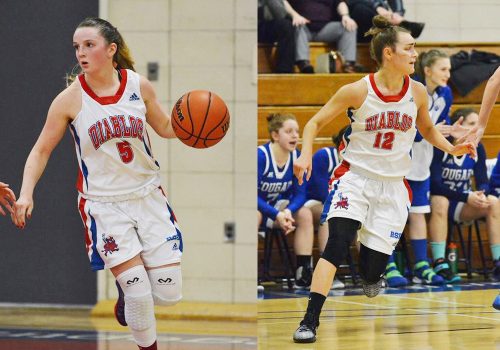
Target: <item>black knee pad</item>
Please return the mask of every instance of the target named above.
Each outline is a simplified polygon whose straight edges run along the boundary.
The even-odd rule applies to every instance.
[[[337,268],[345,259],[348,253],[348,250],[357,232],[361,225],[359,221],[351,219],[339,217],[335,217],[328,220],[329,230],[329,237],[324,251],[321,257],[331,263]]]
[[[385,271],[388,260],[390,255],[385,254],[366,247],[362,244],[360,245],[359,262],[359,272],[363,280],[369,283],[374,283],[378,282],[380,278]]]

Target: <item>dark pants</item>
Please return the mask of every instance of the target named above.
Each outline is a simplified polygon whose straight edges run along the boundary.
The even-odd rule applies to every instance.
[[[268,21],[259,21],[258,26],[258,43],[273,43],[277,42],[277,60],[275,70],[276,73],[292,73],[293,71],[295,60],[295,32],[290,18],[285,18],[281,19]]]
[[[370,36],[364,38],[364,34],[372,27],[372,18],[377,14],[372,5],[369,1],[363,0],[349,0],[349,10],[351,18],[358,24],[357,36],[358,34],[357,42],[369,42],[372,37]]]

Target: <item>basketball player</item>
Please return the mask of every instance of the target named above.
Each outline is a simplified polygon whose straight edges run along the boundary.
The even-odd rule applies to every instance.
[[[494,268],[492,277],[496,280],[500,280],[500,201],[493,195],[489,195],[489,187],[486,166],[486,153],[483,146],[480,142],[477,148],[477,157],[471,157],[467,155],[459,156],[453,156],[435,148],[431,168],[431,205],[432,209],[430,221],[430,230],[431,244],[434,262],[434,269],[444,278],[447,283],[454,283],[460,281],[460,276],[454,274],[445,260],[446,241],[449,221],[466,222],[485,217]],[[462,117],[464,127],[471,129],[477,125],[478,115],[474,109],[468,108],[463,108],[455,111],[452,116],[452,123]],[[472,176],[474,176],[476,191],[472,190]]]
[[[87,233],[86,240],[87,253],[93,270],[110,269],[121,289],[115,312],[120,323],[129,327],[140,349],[157,349],[154,305],[174,305],[180,300],[182,283],[180,263],[183,245],[182,238],[173,213],[160,186],[159,164],[153,157],[146,126],[147,122],[159,136],[174,138],[169,116],[161,110],[151,83],[135,72],[129,51],[118,30],[107,21],[97,18],[87,18],[78,25],[73,37],[73,44],[78,62],[82,72],[68,87],[55,98],[49,109],[46,123],[26,162],[20,196],[15,205],[14,224],[23,228],[34,210],[33,191],[44,170],[51,153],[63,136],[68,126],[73,136],[80,170],[77,183],[79,211]]]
[[[372,298],[379,293],[382,282],[381,276],[384,272],[387,262],[403,231],[411,204],[411,191],[404,178],[411,166],[410,151],[415,137],[416,125],[423,137],[435,146],[451,154],[460,155],[467,153],[475,155],[475,149],[472,143],[453,145],[446,140],[433,125],[428,114],[427,93],[423,85],[410,79],[408,75],[413,73],[416,59],[415,41],[406,29],[391,25],[382,15],[373,18],[374,26],[366,35],[373,35],[370,52],[380,68],[377,73],[371,74],[356,82],[343,86],[307,124],[304,129],[302,154],[293,166],[300,184],[304,175],[311,176],[311,161],[313,141],[319,130],[347,108],[352,127],[343,136],[348,142],[343,152],[343,162],[335,169],[332,189],[325,204],[330,234],[325,250],[314,271],[307,311],[293,337],[295,342],[315,342],[320,313],[339,263],[345,258],[348,247],[356,233],[361,244],[359,256],[359,270],[365,295]]]
[[[444,278],[429,266],[427,254],[427,226],[425,214],[430,212],[430,166],[433,155],[433,146],[423,138],[417,130],[417,136],[412,147],[412,158],[410,171],[406,177],[413,194],[412,203],[409,213],[409,219],[408,232],[415,257],[415,263],[413,273],[413,282],[435,285],[445,284]],[[428,95],[429,116],[437,128],[446,138],[450,132],[449,112],[453,99],[451,89],[447,84],[450,77],[451,62],[447,54],[439,50],[434,49],[427,52],[420,53],[415,68],[418,79],[425,85]],[[408,284],[406,279],[400,275],[394,263],[393,256],[391,256],[386,272],[386,279],[389,286],[394,287]],[[437,269],[444,268],[448,265],[439,265]]]
[[[14,193],[9,187],[9,185],[2,182],[0,182],[0,214],[4,216],[6,215],[4,208],[7,209],[8,212],[13,213],[13,208],[11,207],[15,204],[16,198]]]
[[[299,129],[295,116],[290,114],[271,114],[267,118],[271,141],[258,147],[258,225],[269,228],[279,227],[286,233],[292,232],[295,228],[294,249],[296,255],[297,267],[294,288],[303,289],[309,288],[311,282],[312,272],[313,227],[311,209],[302,206],[305,202],[305,186],[299,186],[293,174],[293,164],[300,153],[296,148],[298,143]]]

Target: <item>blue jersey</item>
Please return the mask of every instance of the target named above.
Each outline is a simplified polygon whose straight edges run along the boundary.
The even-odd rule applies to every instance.
[[[412,147],[412,166],[410,171],[406,178],[413,181],[422,181],[427,179],[430,175],[430,169],[429,171],[433,156],[433,146],[423,138],[421,134],[417,131],[415,141]],[[449,111],[453,101],[451,87],[446,86],[444,87],[437,87],[433,94],[428,96],[428,101],[429,115],[434,125],[445,121],[445,124],[450,124],[449,115]]]
[[[316,152],[313,156],[312,161],[312,169],[313,169],[310,180],[307,183],[307,194],[306,196],[307,200],[313,199],[324,202],[328,194],[329,182],[334,169],[339,163],[338,153],[336,147],[324,147]]]
[[[446,153],[434,147],[434,155],[431,167],[431,194],[444,196],[451,200],[467,202],[468,193],[472,191],[471,177],[474,175],[476,186],[476,190],[483,190],[488,194],[488,182],[486,168],[486,155],[483,144],[479,144],[477,148],[477,159],[472,158],[468,155],[457,157]]]
[[[490,179],[489,188],[490,186],[490,193],[499,197],[500,197],[500,153],[499,151],[497,158],[497,160],[492,172]]]
[[[270,142],[258,147],[258,210],[264,215],[269,217],[274,220],[279,212],[274,206],[278,200],[289,200],[287,208],[293,213],[302,207],[305,202],[305,197],[306,186],[299,186],[298,182],[293,173],[293,162],[300,154],[298,150],[291,151],[285,165],[281,168],[277,165],[270,147]]]

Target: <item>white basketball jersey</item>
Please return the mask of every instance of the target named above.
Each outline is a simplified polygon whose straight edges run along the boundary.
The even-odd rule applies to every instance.
[[[410,78],[406,75],[401,92],[397,95],[384,97],[375,84],[374,75],[370,74],[364,78],[368,88],[367,97],[359,109],[347,111],[352,124],[343,136],[346,146],[342,153],[343,159],[349,163],[351,169],[369,177],[379,179],[396,179],[404,177],[409,172],[411,165],[410,151],[416,134],[415,122],[417,115],[417,108],[411,90]]]
[[[69,126],[75,141],[76,152],[80,168],[77,184],[78,191],[86,198],[119,196],[133,193],[145,188],[150,185],[160,186],[159,164],[153,157],[149,138],[146,129],[146,108],[140,92],[140,75],[130,70],[121,69],[120,73],[121,77],[121,84],[115,96],[98,97],[87,84],[83,74],[79,76],[82,95],[82,109]]]
[[[413,181],[423,181],[430,177],[430,166],[432,162],[434,146],[424,139],[419,142],[414,142],[412,148],[412,167],[406,178]],[[435,125],[446,107],[446,101],[444,97],[437,94],[435,91],[432,96],[428,95],[429,114],[434,125]]]

